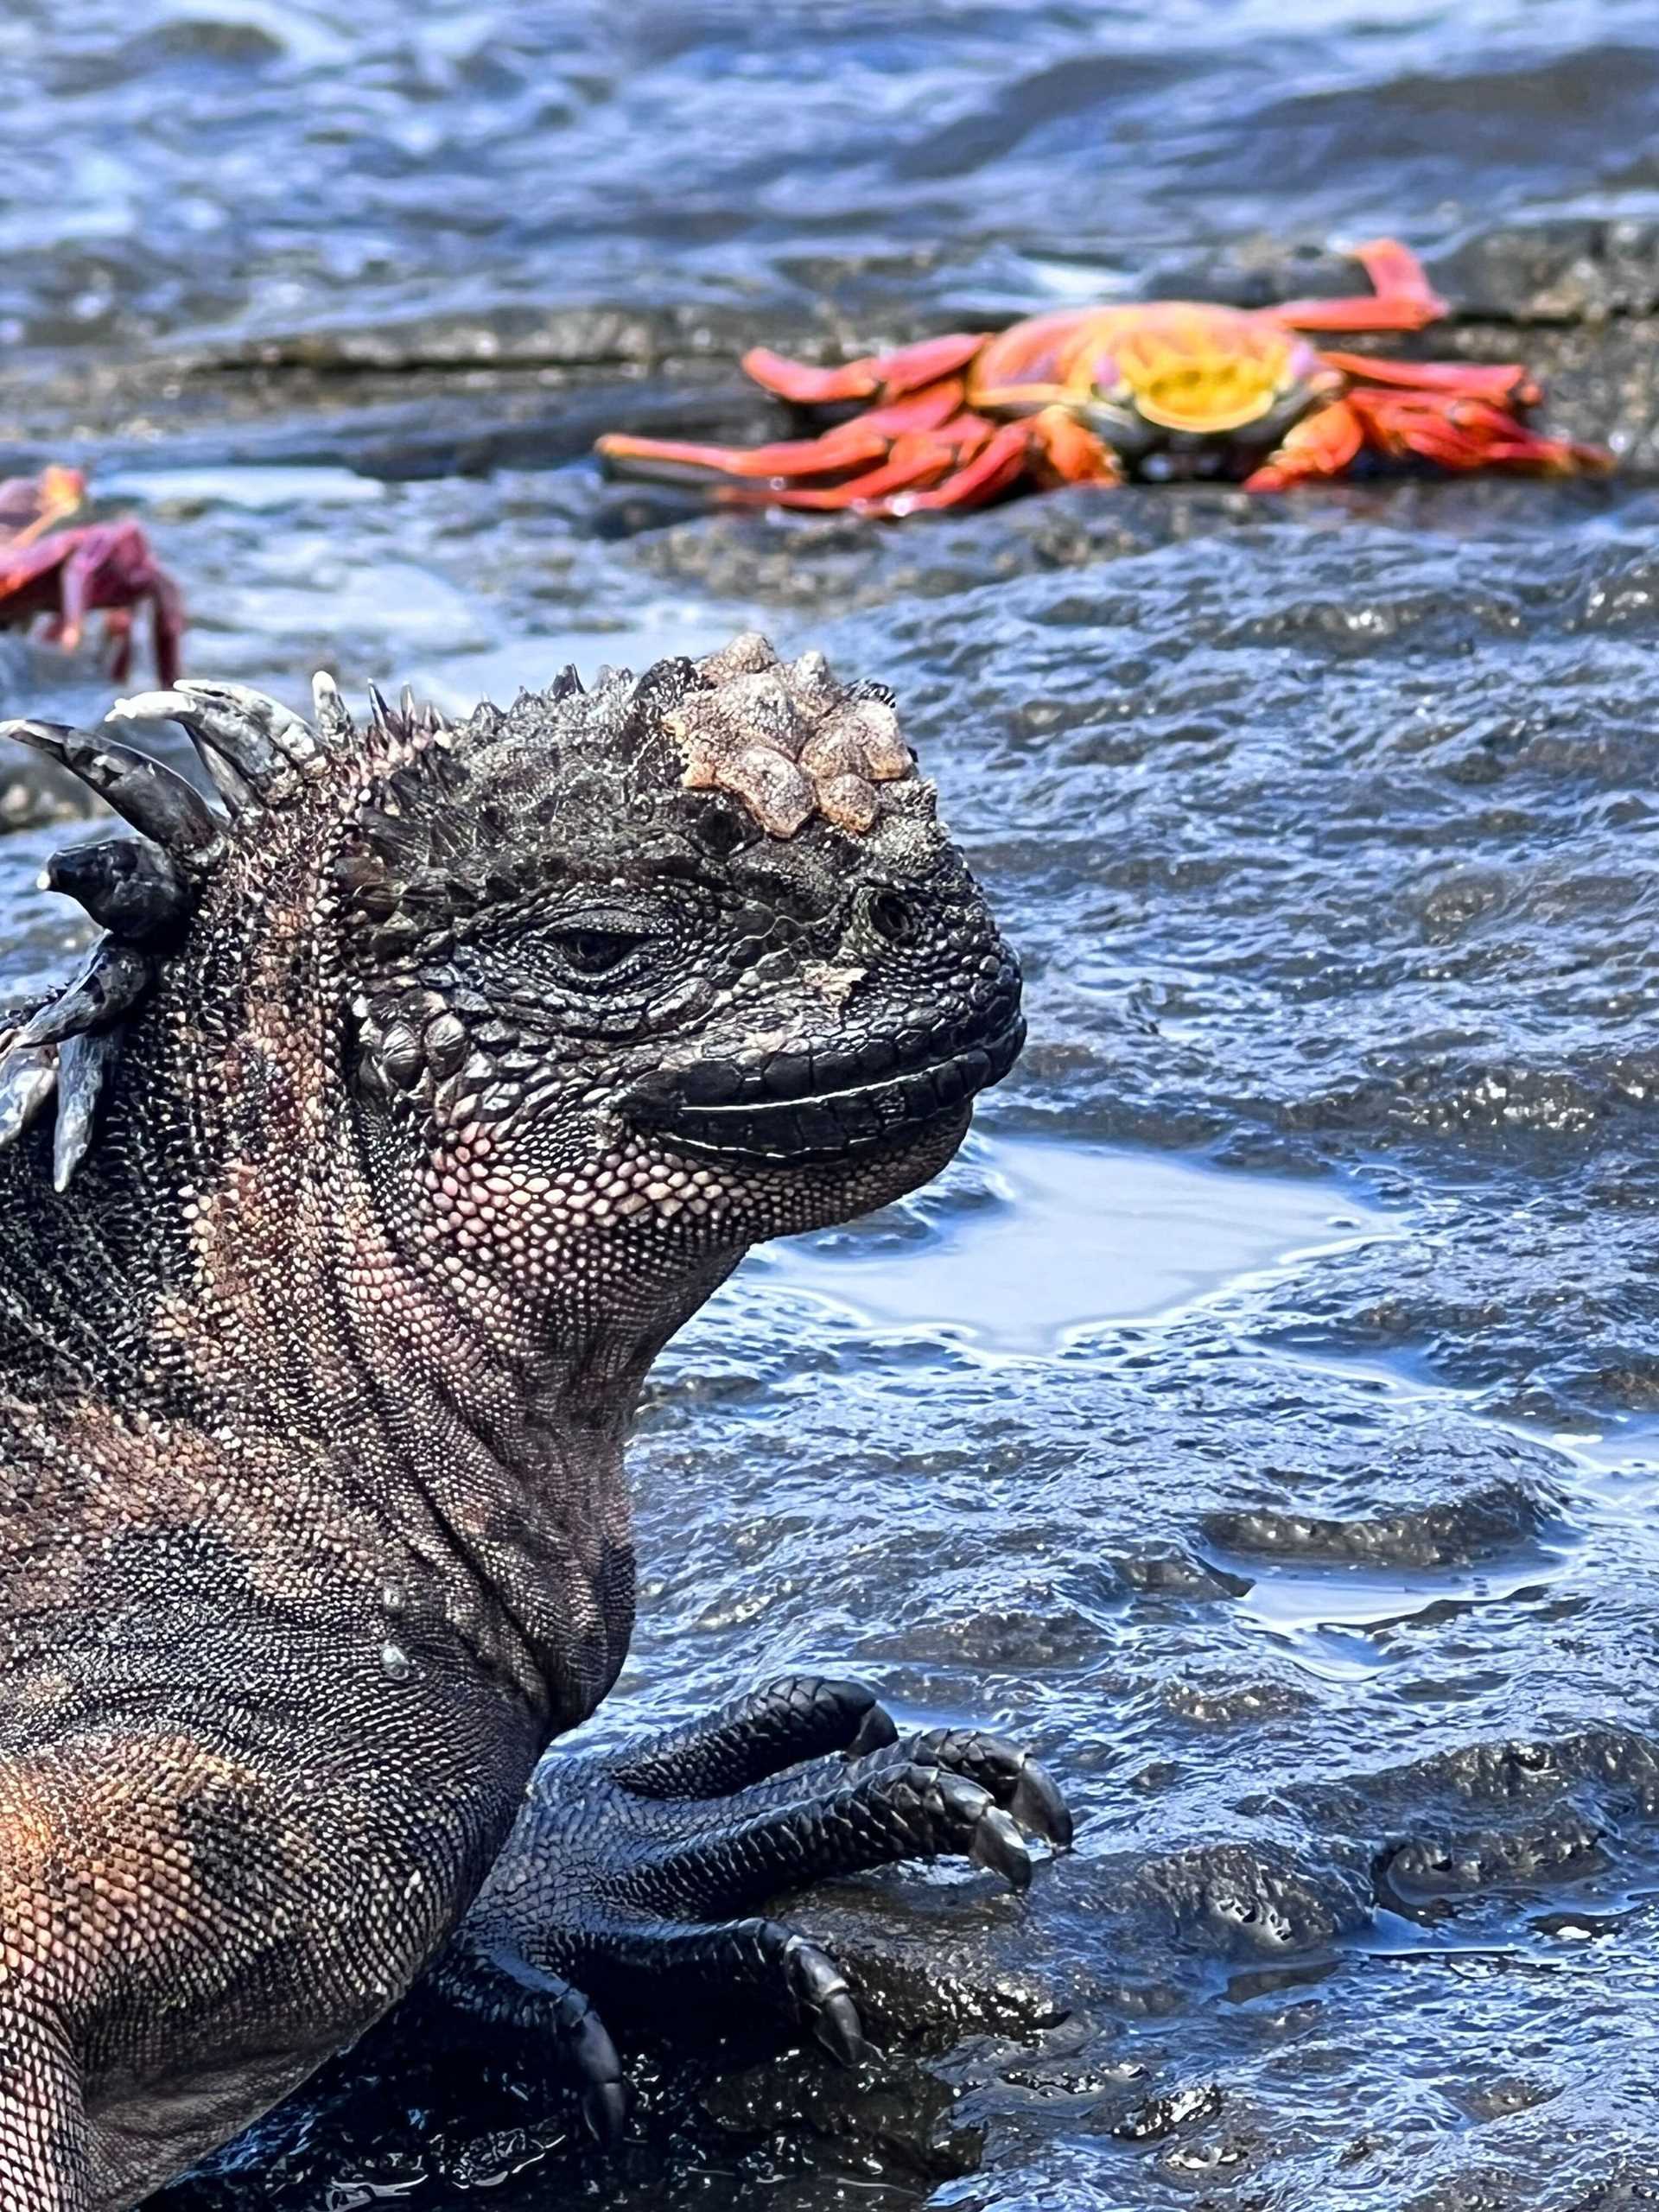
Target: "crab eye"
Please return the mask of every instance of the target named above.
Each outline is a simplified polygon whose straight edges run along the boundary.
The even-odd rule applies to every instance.
[[[568,967],[583,977],[599,977],[617,969],[641,941],[638,936],[626,931],[587,928],[560,932],[555,941]]]

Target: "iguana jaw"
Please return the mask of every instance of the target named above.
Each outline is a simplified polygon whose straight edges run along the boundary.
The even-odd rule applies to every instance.
[[[928,1039],[931,1054],[912,1065],[878,1074],[872,1065],[898,1058],[896,1049],[883,1044],[874,1054],[829,1051],[780,1063],[776,1056],[746,1066],[728,1060],[707,1063],[635,1091],[623,1109],[635,1126],[670,1135],[677,1147],[699,1157],[754,1165],[826,1165],[849,1157],[906,1152],[921,1138],[942,1134],[946,1125],[965,1128],[971,1099],[1007,1074],[1023,1046],[1027,1025],[1015,1010],[975,1038]]]

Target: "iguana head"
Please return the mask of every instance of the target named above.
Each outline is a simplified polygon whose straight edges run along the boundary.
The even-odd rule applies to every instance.
[[[349,1145],[405,1252],[474,1281],[628,1298],[764,1236],[830,1223],[890,1199],[933,1174],[961,1141],[974,1094],[1007,1071],[1022,1043],[1018,969],[904,745],[885,689],[837,682],[818,654],[783,665],[761,639],[746,636],[709,658],[556,683],[450,726],[409,699],[357,728],[323,678],[314,725],[234,686],[189,685],[125,702],[92,735],[10,725],[85,774],[147,836],[63,855],[52,872],[108,929],[83,980],[15,1034],[0,1072],[0,1141],[18,1132],[56,1086],[59,1184],[89,1147],[122,1024],[187,1023],[193,998],[225,1041],[225,1084],[274,1101],[253,1143]],[[227,800],[228,818],[116,737],[162,715],[187,728]]]

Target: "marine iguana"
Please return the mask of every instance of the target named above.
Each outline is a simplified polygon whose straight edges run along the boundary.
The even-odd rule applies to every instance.
[[[842,1219],[925,1180],[960,1143],[974,1093],[1007,1071],[1022,1042],[1018,968],[934,810],[881,686],[839,683],[817,654],[785,665],[752,636],[706,659],[554,685],[450,726],[406,693],[359,728],[321,677],[312,723],[239,686],[188,683],[120,704],[96,731],[5,726],[83,776],[140,835],[70,849],[48,871],[105,928],[83,975],[0,1039],[0,1456],[5,1518],[0,1597],[0,2207],[10,2212],[114,2212],[222,2142],[389,2008],[440,1952],[496,1859],[542,1748],[598,1705],[624,1657],[634,1596],[622,1443],[650,1360],[757,1238]],[[744,1953],[833,2044],[855,2049],[857,2018],[823,1955],[765,1923],[674,1925],[765,1878],[957,1847],[1018,1872],[1018,1836],[1001,1804],[1043,1827],[1048,1785],[983,1738],[883,1749],[864,1693],[809,1683],[613,1763],[562,1825],[543,1789],[440,1975],[452,1994],[553,2024],[585,2071],[596,2126],[615,2120],[604,2034],[559,1975],[583,1965],[734,1974]],[[165,716],[194,739],[226,809],[125,741]],[[870,1747],[836,1782],[761,1783],[772,1770],[838,1743]]]

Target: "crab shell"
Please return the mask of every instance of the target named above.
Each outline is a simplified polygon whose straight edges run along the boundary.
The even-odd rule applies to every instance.
[[[1264,313],[1178,302],[1059,312],[1027,321],[988,340],[970,367],[966,384],[966,405],[992,418],[1029,414],[1051,404],[1065,408],[1116,451],[1132,458],[1163,433],[1189,438],[1228,437],[1269,448],[1309,410],[1341,394],[1346,380],[1307,340]]]

